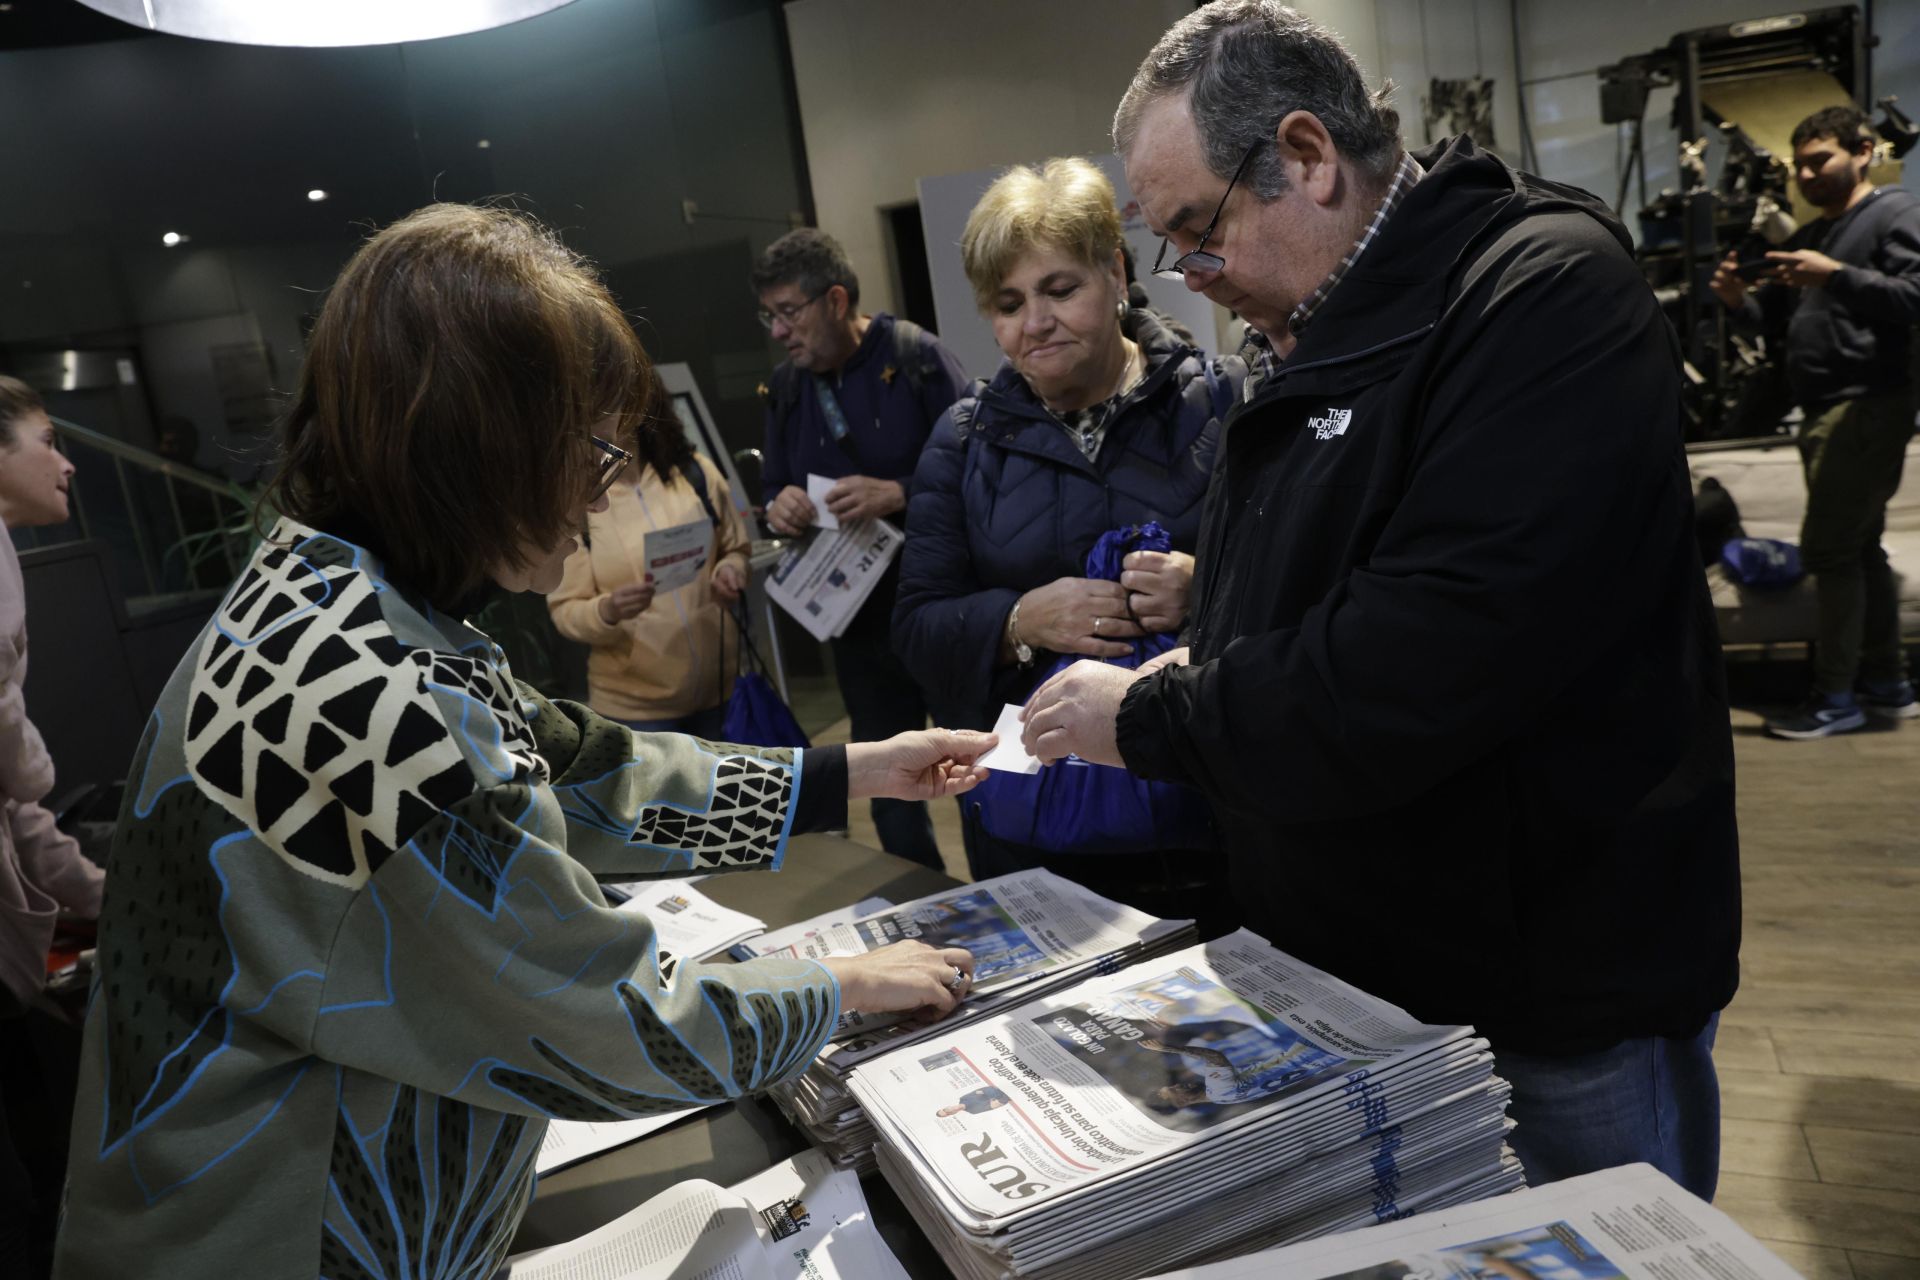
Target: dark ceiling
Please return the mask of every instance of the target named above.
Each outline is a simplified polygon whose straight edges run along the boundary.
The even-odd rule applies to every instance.
[[[0,31],[27,13],[31,43],[0,51],[0,117],[23,122],[0,140],[3,171],[24,177],[0,204],[0,233],[35,237],[86,232],[95,239],[148,244],[172,227],[188,231],[202,248],[348,236],[355,220],[384,221],[427,199],[432,187],[414,143],[401,47],[331,50],[252,48],[237,58],[230,46],[147,34],[95,14],[71,0],[13,0],[15,10],[0,14]],[[332,198],[316,205],[305,198],[309,188],[326,189]],[[50,38],[61,33],[92,37],[85,44]],[[128,36],[108,42],[115,28]]]
[[[677,140],[625,127],[672,118],[692,144],[734,113],[758,112],[775,131],[782,129],[778,83],[728,85],[698,78],[715,37],[724,39],[734,18],[765,24],[766,0],[586,0],[499,32],[413,44],[326,49],[237,46],[147,33],[100,15],[73,0],[0,0],[0,94],[0,173],[13,178],[0,205],[0,238],[82,237],[99,246],[149,246],[169,229],[188,233],[197,249],[360,238],[364,231],[434,199],[470,200],[507,192],[494,175],[498,163],[510,184],[568,163],[568,180],[525,193],[544,205],[601,186],[596,169],[667,171],[658,157]],[[306,200],[312,187],[331,193],[323,204]],[[548,215],[564,220],[569,206],[560,202]]]
[[[152,34],[101,14],[73,0],[0,0],[0,49],[22,49],[93,43],[106,40],[150,38]]]

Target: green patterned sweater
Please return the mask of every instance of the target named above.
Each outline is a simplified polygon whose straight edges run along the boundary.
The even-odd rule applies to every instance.
[[[61,1280],[135,1276],[271,1280],[487,1280],[496,1270],[529,1200],[547,1118],[616,1119],[740,1096],[795,1076],[817,1055],[838,1013],[838,987],[819,964],[781,960],[710,966],[661,952],[645,917],[609,910],[595,880],[779,867],[803,781],[801,752],[715,745],[676,735],[639,734],[514,683],[498,646],[388,583],[372,555],[335,537],[283,520],[236,584],[161,696],[136,757],[110,864],[56,1273]]]

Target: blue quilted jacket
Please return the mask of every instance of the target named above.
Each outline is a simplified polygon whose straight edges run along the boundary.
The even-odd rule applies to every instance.
[[[1147,311],[1133,310],[1124,327],[1145,351],[1149,371],[1110,425],[1096,461],[1090,462],[1009,363],[989,382],[978,382],[935,426],[915,473],[893,623],[893,646],[947,723],[988,727],[1004,703],[1024,701],[1048,659],[1042,655],[1031,670],[995,667],[1005,619],[1020,595],[1060,577],[1085,577],[1085,559],[1098,537],[1111,529],[1154,519],[1170,531],[1175,550],[1193,551],[1224,410],[1239,398],[1245,367],[1236,357],[1211,359],[1173,336]]]

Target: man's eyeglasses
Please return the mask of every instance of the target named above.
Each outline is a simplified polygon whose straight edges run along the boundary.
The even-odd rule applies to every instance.
[[[825,296],[832,285],[799,303],[784,307],[776,311],[761,307],[756,313],[758,319],[764,328],[771,332],[776,322],[783,323],[791,327],[801,312]]]
[[[595,484],[589,501],[596,501],[609,490],[634,457],[632,453],[598,436],[592,436],[591,441],[601,456]]]
[[[1160,252],[1151,270],[1151,274],[1157,277],[1175,280],[1181,279],[1188,274],[1209,275],[1216,274],[1223,270],[1226,264],[1220,256],[1202,251],[1213,235],[1228,198],[1257,148],[1272,138],[1263,135],[1250,146],[1236,168],[1210,222],[1202,233],[1195,249],[1180,256],[1165,267],[1161,265],[1171,241],[1164,236]]]

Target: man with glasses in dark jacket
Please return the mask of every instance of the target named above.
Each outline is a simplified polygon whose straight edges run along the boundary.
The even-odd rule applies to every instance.
[[[1731,740],[1718,640],[1692,538],[1675,341],[1630,255],[1627,234],[1594,197],[1520,173],[1461,138],[1407,155],[1395,117],[1332,34],[1271,0],[1219,0],[1177,23],[1143,64],[1116,115],[1115,139],[1147,221],[1170,239],[1165,269],[1246,318],[1262,338],[1248,396],[1226,421],[1200,539],[1188,650],[1143,675],[1083,662],[1039,689],[1027,706],[1026,745],[1046,761],[1072,754],[1205,790],[1227,841],[1235,896],[1248,925],[1281,947],[1435,1023],[1471,1023],[1489,1038],[1512,1093],[1513,1145],[1535,1183],[1645,1159],[1707,1197],[1717,1178],[1719,1101],[1710,1053],[1717,1016],[1735,990],[1740,913]]]
[[[780,535],[799,536],[818,522],[819,512],[807,489],[810,474],[836,481],[822,496],[828,513],[843,523],[878,517],[902,522],[913,474],[931,429],[969,382],[956,358],[925,329],[889,315],[859,312],[860,283],[841,244],[821,230],[803,227],[777,239],[755,263],[750,283],[759,300],[759,319],[789,356],[766,383],[767,411],[763,477],[766,521]],[[831,641],[838,681],[856,742],[926,727],[928,711],[922,691],[891,650],[890,629],[900,569],[896,560],[843,634]],[[939,870],[942,864],[926,803],[881,799],[871,802],[876,831],[884,850]]]

